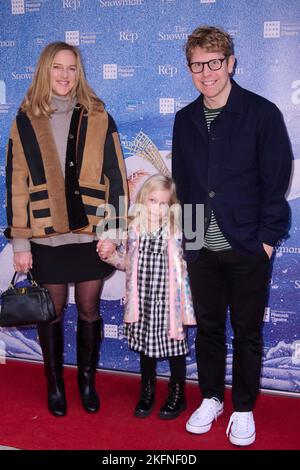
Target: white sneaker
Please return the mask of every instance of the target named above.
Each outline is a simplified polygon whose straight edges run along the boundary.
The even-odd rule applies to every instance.
[[[253,414],[252,412],[234,412],[231,416],[226,432],[228,438],[229,433],[229,439],[231,443],[240,446],[246,446],[252,444],[255,440],[256,436],[255,429],[255,424]]]
[[[201,406],[192,414],[188,421],[186,425],[186,431],[196,434],[202,434],[208,432],[211,428],[213,421],[217,421],[217,418],[224,412],[224,406],[216,397],[208,399],[203,399]]]

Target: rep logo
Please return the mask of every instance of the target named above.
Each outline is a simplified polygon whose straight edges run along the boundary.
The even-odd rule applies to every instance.
[[[73,9],[75,12],[80,6],[80,0],[63,0],[63,8],[66,9]]]
[[[137,32],[125,31],[120,31],[119,36],[119,40],[121,41],[125,41],[133,43],[133,42],[137,41],[138,37],[138,33]]]
[[[158,68],[158,74],[162,76],[165,76],[172,77],[176,75],[178,71],[177,67],[173,66],[169,64],[165,64],[163,65],[159,65]]]

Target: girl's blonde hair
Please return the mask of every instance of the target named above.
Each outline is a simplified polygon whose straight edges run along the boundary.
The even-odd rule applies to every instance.
[[[103,111],[105,105],[97,96],[87,82],[79,49],[64,42],[54,42],[47,45],[42,52],[37,63],[33,80],[21,105],[21,110],[31,116],[39,117],[42,116],[50,117],[55,110],[51,108],[52,91],[51,84],[51,70],[55,56],[59,52],[63,50],[71,51],[76,58],[77,72],[76,82],[71,94],[70,99],[76,96],[77,102],[85,107],[88,113],[95,111]]]
[[[144,223],[144,219],[147,213],[146,208],[147,201],[150,194],[155,191],[162,190],[170,191],[170,196],[168,216],[168,221],[170,233],[174,233],[181,230],[181,207],[176,192],[176,187],[172,178],[161,174],[154,174],[146,180],[138,192],[135,203],[129,212],[129,226]]]

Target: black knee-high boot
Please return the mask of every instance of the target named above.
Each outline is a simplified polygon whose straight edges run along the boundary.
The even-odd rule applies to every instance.
[[[79,319],[78,318],[77,337],[77,353],[78,375],[78,382],[82,403],[85,410],[89,412],[98,412],[100,405],[100,401],[95,389],[95,375],[98,362],[101,337],[101,332],[102,322],[100,319],[93,322],[89,322]]]
[[[37,328],[38,330],[39,339],[43,354],[44,362],[44,370],[47,381],[48,395],[48,410],[55,416],[60,417],[65,415],[67,409],[63,376],[63,342],[61,321],[53,324],[43,323],[39,324]]]

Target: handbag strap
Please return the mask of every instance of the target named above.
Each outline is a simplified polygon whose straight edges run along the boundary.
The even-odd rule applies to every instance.
[[[27,274],[27,278],[30,283],[34,286],[38,286],[38,284],[34,280],[32,274],[30,270],[28,270]],[[15,286],[15,282],[17,278],[21,273],[17,271],[16,270],[13,276],[13,277],[9,286],[9,288],[13,288]]]
[[[27,278],[31,283],[31,284],[36,286],[38,285],[36,281],[34,281],[33,276],[31,270],[28,270],[27,274]]]

